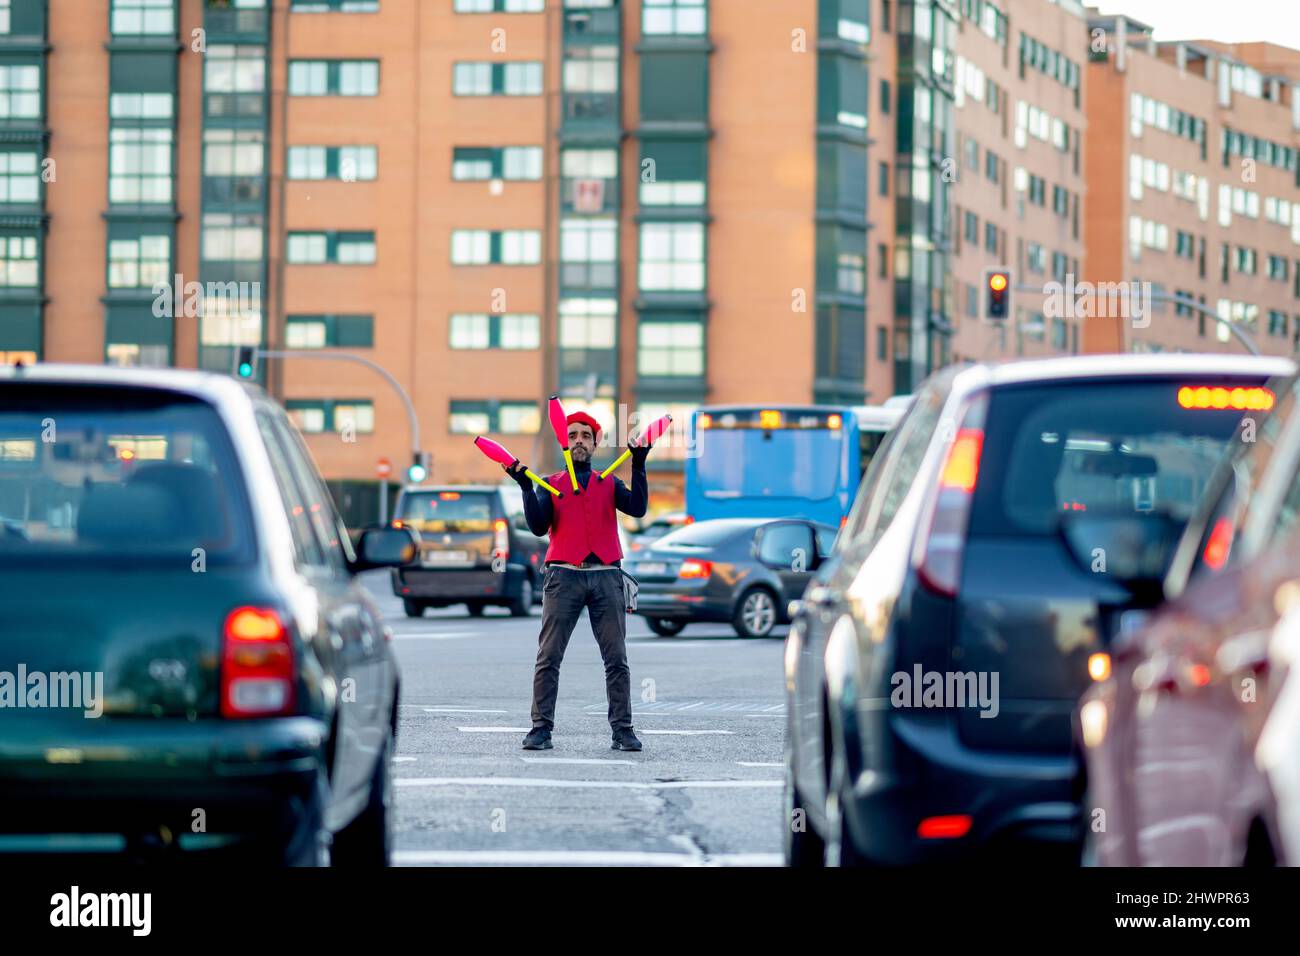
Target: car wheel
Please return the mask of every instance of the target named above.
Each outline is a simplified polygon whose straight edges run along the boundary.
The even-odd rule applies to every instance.
[[[426,606],[421,602],[409,599],[403,599],[403,606],[405,615],[410,618],[422,618]]]
[[[667,637],[675,636],[683,631],[686,625],[687,621],[658,618],[646,618],[646,622],[649,628],[658,636]]]
[[[393,787],[391,769],[393,738],[390,730],[376,763],[372,778],[368,803],[356,819],[335,836],[332,851],[333,865],[337,867],[380,867],[390,865],[392,852],[392,821]]]
[[[282,865],[294,867],[330,867],[332,860],[331,836],[325,822],[325,815],[330,797],[330,789],[325,769],[323,765],[318,770],[314,788],[301,810],[294,814],[299,824],[280,854]]]
[[[479,617],[483,616],[485,609],[485,605],[480,602],[472,602],[467,604],[467,608],[468,614],[472,617]]]
[[[764,588],[753,588],[743,594],[738,604],[732,620],[733,628],[741,638],[761,638],[769,635],[776,623],[777,617],[776,603],[771,593]]]
[[[521,582],[519,592],[516,598],[510,602],[508,606],[511,615],[515,617],[530,617],[533,600],[533,590],[531,582],[526,575]]]
[[[785,812],[783,842],[784,859],[786,867],[799,868],[822,868],[825,864],[825,843],[809,824],[801,795],[794,784],[791,769],[787,759],[785,794]]]
[[[871,863],[860,851],[854,839],[844,809],[848,773],[842,756],[837,753],[832,757],[832,768],[826,799],[827,838],[824,844],[824,864],[828,867],[865,867]]]

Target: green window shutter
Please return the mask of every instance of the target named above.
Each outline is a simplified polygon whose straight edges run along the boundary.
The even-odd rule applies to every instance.
[[[340,315],[335,318],[335,334],[332,340],[332,344],[342,347],[364,347],[368,348],[373,346],[373,316],[367,315]]]

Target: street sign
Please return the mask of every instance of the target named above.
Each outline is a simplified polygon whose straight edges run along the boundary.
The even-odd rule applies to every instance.
[[[376,469],[376,474],[379,479],[387,479],[392,474],[392,466],[390,461],[386,458],[381,458],[377,460]]]

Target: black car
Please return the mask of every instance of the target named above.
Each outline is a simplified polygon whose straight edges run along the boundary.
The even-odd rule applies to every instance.
[[[399,675],[386,627],[356,573],[412,559],[416,543],[412,532],[384,527],[363,532],[355,551],[300,436],[281,409],[260,390],[225,376],[166,370],[40,365],[0,369],[0,587],[0,672],[39,674],[60,691],[40,707],[0,708],[0,844],[9,850],[108,852],[143,860],[223,851],[285,864],[384,864],[391,857],[391,758],[397,730]]]
[[[729,622],[741,637],[766,637],[777,624],[788,623],[787,608],[791,601],[801,596],[814,571],[831,549],[837,532],[832,527],[803,520],[720,519],[697,522],[668,533],[623,562],[625,570],[639,582],[638,614],[645,617],[650,628],[662,637],[678,634],[691,622]]]
[[[1216,355],[1106,355],[966,367],[944,371],[925,384],[867,472],[833,553],[796,608],[784,655],[788,706],[785,852],[791,865],[904,863],[972,857],[983,848],[1029,850],[1036,857],[1077,863],[1080,849],[1081,758],[1072,729],[1074,706],[1089,683],[1089,658],[1103,650],[1104,623],[1154,598],[1125,587],[1123,564],[1135,538],[1150,543],[1151,561],[1170,554],[1227,444],[1246,415],[1260,416],[1272,401],[1264,383],[1294,368],[1288,360]]]
[[[533,605],[541,602],[543,565],[550,538],[532,535],[524,516],[522,491],[515,483],[497,486],[485,485],[410,486],[403,489],[395,508],[396,522],[418,531],[421,541],[418,565],[392,571],[392,592],[402,600],[407,617],[421,617],[425,609],[464,603],[472,616],[481,616],[488,605],[508,607],[513,616],[529,616]]]

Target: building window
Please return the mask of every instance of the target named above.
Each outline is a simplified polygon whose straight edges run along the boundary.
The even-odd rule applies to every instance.
[[[108,284],[110,288],[151,288],[156,284],[169,282],[171,268],[170,239],[169,235],[151,235],[128,239],[110,239]]]
[[[887,244],[881,243],[878,246],[878,262],[879,260],[878,275],[880,279],[888,279],[889,249]]]
[[[704,339],[703,324],[697,321],[676,322],[643,321],[639,327],[638,371],[641,376],[703,377],[704,372]]]
[[[882,113],[887,115],[891,112],[892,94],[891,85],[888,80],[882,79],[880,82],[880,109]]]
[[[642,223],[640,230],[639,286],[643,291],[702,291],[705,286],[705,228],[703,223]]]
[[[39,201],[40,191],[40,178],[38,170],[38,155],[33,152],[0,152],[0,203],[35,203]]]
[[[214,128],[204,130],[204,160],[203,171],[205,176],[254,177],[262,175],[264,166],[264,140],[262,131],[252,130],[238,130]]]
[[[511,96],[540,95],[542,91],[542,64],[538,62],[521,62],[503,63],[479,62],[460,62],[453,65],[453,94],[459,96],[481,96],[502,95]]]
[[[289,62],[289,94],[296,96],[376,96],[379,91],[379,62],[371,60],[294,60]]]
[[[229,94],[261,94],[265,89],[266,55],[264,48],[256,46],[212,45],[204,56],[204,89],[207,96],[209,114],[224,115],[237,112],[261,112],[260,96],[240,99],[228,103]]]
[[[175,33],[174,0],[112,0],[111,31],[115,35],[166,35]],[[9,7],[7,1],[4,6]]]
[[[568,93],[613,93],[618,90],[619,49],[613,44],[566,49],[563,67],[563,90]]]
[[[204,213],[202,221],[201,254],[204,261],[255,261],[262,259],[263,241],[263,225],[260,215],[236,215],[228,213]]]
[[[533,350],[540,347],[540,316],[533,314],[456,314],[451,316],[449,331],[449,344],[452,349],[465,350],[483,350],[494,348],[509,350]]]
[[[476,181],[498,179],[536,181],[542,179],[542,148],[530,146],[512,146],[508,147],[456,147],[453,152],[452,179],[459,181]]]
[[[0,118],[38,118],[41,114],[40,75],[40,67],[33,65],[0,66]]]
[[[859,253],[849,252],[840,252],[837,258],[836,269],[836,287],[839,292],[851,295],[862,295],[865,291],[865,271],[866,267],[865,256]]]
[[[568,217],[561,220],[561,240],[560,255],[562,266],[562,281],[565,286],[588,286],[604,288],[613,287],[616,277],[617,223],[613,218],[586,218]]]
[[[540,407],[534,402],[508,402],[464,401],[452,400],[450,404],[449,427],[452,434],[535,434],[540,430],[541,422]]]
[[[990,222],[986,222],[985,227],[985,250],[995,255],[998,253],[999,239],[997,226]]]
[[[110,98],[110,118],[115,119],[170,119],[173,114],[173,95],[169,93],[111,93]]]
[[[105,354],[106,364],[119,367],[132,367],[163,368],[169,365],[169,348],[165,345],[142,345],[134,343],[110,343],[106,345]]]
[[[878,192],[880,196],[888,196],[889,192],[889,164],[881,161],[878,165]]]
[[[172,197],[172,173],[173,131],[166,128],[114,128],[110,131],[109,172],[109,195],[111,203],[169,203]]]
[[[538,230],[514,230],[500,231],[478,230],[453,230],[451,247],[452,263],[456,265],[483,265],[488,264],[531,265],[540,263],[541,235]]]
[[[1286,257],[1282,257],[1270,254],[1268,257],[1268,278],[1272,280],[1287,281],[1289,277],[1289,261]]]
[[[999,183],[999,175],[1000,165],[999,158],[990,150],[986,152],[985,173],[987,179],[995,184]]]
[[[979,221],[977,215],[970,211],[965,211],[963,217],[963,239],[973,244],[978,244],[979,240]]]
[[[701,35],[707,33],[707,9],[705,0],[643,0],[642,15],[642,32],[647,35]]]
[[[35,236],[0,236],[0,286],[13,288],[18,287],[29,288],[37,286],[39,273],[38,241]]]
[[[331,264],[350,265],[373,264],[376,260],[376,246],[373,232],[290,232],[287,238],[287,261],[291,264]]]
[[[324,146],[295,146],[288,149],[287,158],[288,178],[292,180],[314,180],[337,179],[345,182],[370,181],[377,178],[377,147],[369,146],[328,147]]]
[[[364,314],[350,315],[325,314],[321,315],[289,315],[286,320],[286,345],[291,348],[315,348],[336,347],[373,348],[373,316]]]
[[[574,350],[611,349],[615,347],[618,303],[615,299],[593,298],[561,298],[559,305],[559,344],[562,349]]]
[[[545,0],[455,0],[453,10],[458,13],[522,13],[543,12]]]
[[[11,4],[12,0],[0,0],[0,34],[9,34],[11,26]],[[11,364],[6,362],[5,364]]]
[[[303,434],[318,434],[326,431],[327,411],[323,404],[291,400],[286,403],[286,410],[292,422]]]
[[[342,434],[350,431],[354,434],[369,434],[374,432],[374,414],[373,403],[369,401],[358,401],[350,400],[337,403],[333,406],[333,421],[334,431]]]
[[[346,13],[361,13],[378,12],[380,8],[379,0],[292,0],[291,11],[297,13],[341,12]]]

